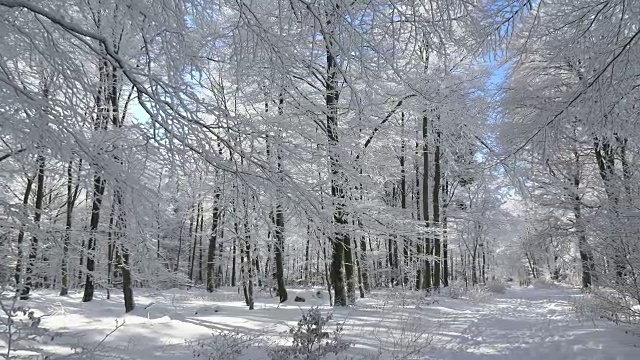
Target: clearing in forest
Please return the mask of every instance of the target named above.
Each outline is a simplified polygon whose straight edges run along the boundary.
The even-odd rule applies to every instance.
[[[462,360],[485,359],[549,360],[588,359],[639,359],[638,338],[609,323],[580,317],[571,309],[583,296],[578,290],[567,288],[512,287],[503,294],[485,294],[479,299],[453,299],[442,296],[425,299],[421,293],[389,290],[374,292],[370,298],[360,299],[354,307],[331,309],[325,291],[293,289],[290,294],[303,296],[307,301],[303,303],[288,302],[280,305],[267,294],[258,295],[255,310],[249,311],[233,288],[209,294],[199,290],[137,291],[138,306],[134,312],[124,315],[119,294],[107,300],[101,292],[95,302],[81,303],[81,293],[74,293],[62,298],[51,292],[38,291],[27,304],[37,310],[36,315],[44,313],[40,326],[49,330],[55,337],[43,337],[29,345],[34,346],[35,353],[45,354],[51,358],[84,356],[99,359],[190,359],[198,355],[202,358],[230,359],[238,349],[240,359],[269,359],[269,351],[286,344],[288,326],[295,326],[304,311],[318,305],[324,315],[333,311],[333,319],[326,330],[332,332],[338,322],[343,324],[341,339],[353,344],[347,351],[328,358],[345,359],[441,359]],[[73,354],[72,347],[85,351]],[[119,324],[119,328],[104,339]]]

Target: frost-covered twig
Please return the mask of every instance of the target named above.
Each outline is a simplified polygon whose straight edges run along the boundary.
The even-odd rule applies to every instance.
[[[60,358],[61,359],[75,360],[78,359],[91,359],[104,358],[98,355],[99,351],[103,347],[105,343],[112,335],[123,327],[127,323],[124,319],[121,323],[116,319],[116,326],[106,334],[103,337],[100,341],[94,344],[85,344],[79,343],[74,349],[74,353]]]
[[[34,311],[29,308],[18,305],[18,298],[15,294],[8,302],[4,299],[0,298],[0,309],[2,312],[0,315],[0,337],[7,346],[6,350],[1,354],[2,358],[9,359],[13,358],[16,351],[21,350],[33,350],[28,342],[33,341],[37,341],[46,335],[53,337],[47,329],[40,327],[42,318],[47,315],[36,316]],[[5,294],[5,291],[0,290],[0,294]]]
[[[123,320],[120,324],[116,318],[116,325],[114,329],[113,329],[109,332],[96,344],[92,350],[92,353],[95,353],[110,336],[121,328],[126,324],[126,320]]]

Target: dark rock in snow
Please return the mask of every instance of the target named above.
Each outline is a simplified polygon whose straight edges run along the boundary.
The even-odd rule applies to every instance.
[[[296,296],[294,300],[294,302],[305,302],[306,300],[305,298],[298,296]]]

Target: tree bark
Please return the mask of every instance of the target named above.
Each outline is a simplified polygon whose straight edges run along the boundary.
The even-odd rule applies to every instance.
[[[311,229],[311,221],[312,220],[308,219],[307,224],[307,237],[305,246],[305,250],[304,273],[304,278],[307,286],[309,286],[311,282],[310,275],[310,251]]]
[[[423,142],[424,140],[423,149],[423,180],[422,184],[423,208],[423,215],[425,227],[428,233],[430,227],[429,204],[429,147],[428,142],[429,126],[428,117],[425,110],[422,120]],[[424,261],[424,272],[422,288],[428,292],[431,292],[432,282],[432,273],[430,255],[431,257],[431,249],[430,242],[431,236],[427,233],[424,240],[424,253],[426,257]]]
[[[345,254],[344,261],[345,275],[346,279],[347,297],[349,304],[355,304],[356,299],[355,292],[354,264],[354,259],[352,251],[351,242],[351,237],[347,235],[344,238],[344,249],[345,247],[344,256]]]
[[[207,285],[206,287],[208,292],[213,292],[216,286],[215,269],[215,263],[216,253],[218,224],[219,218],[219,214],[220,210],[219,205],[221,194],[219,187],[214,195],[214,199],[212,215],[212,227],[211,234],[208,247],[207,260]]]
[[[194,279],[194,275],[196,256],[198,241],[198,235],[200,227],[201,211],[201,201],[198,201],[196,215],[195,232],[192,239],[191,252],[190,261],[189,274],[189,278],[193,283]]]
[[[203,247],[204,225],[204,205],[201,205],[200,216],[200,227],[198,235],[198,253],[199,251],[198,260],[198,280],[197,278],[198,283],[202,284],[204,283],[203,276],[204,271],[203,262]]]
[[[92,300],[94,295],[94,279],[97,233],[99,225],[101,208],[106,185],[106,179],[102,178],[101,173],[103,171],[98,164],[95,164],[93,183],[93,189],[92,210],[90,220],[90,234],[87,243],[86,275],[83,297],[83,302],[88,302]],[[95,97],[97,113],[94,122],[94,131],[106,131],[110,120],[111,107],[112,101],[111,97],[113,93],[109,83],[111,80],[110,72],[112,68],[104,56],[99,61],[98,69],[99,79],[99,84],[97,93]]]
[[[116,207],[117,201],[114,194],[111,205],[109,220],[107,252],[107,299],[110,299],[110,287],[112,284],[112,279],[114,275],[113,265],[114,259],[116,260],[116,264],[119,264],[120,260],[115,258],[115,254],[116,253],[118,233],[115,227],[116,225]]]
[[[483,243],[480,244],[481,252],[481,260],[482,264],[481,269],[481,275],[482,283],[485,284],[486,284],[486,253],[485,244]]]
[[[40,154],[37,158],[38,169],[37,174],[36,205],[35,206],[34,218],[35,232],[39,231],[39,226],[42,214],[44,194],[45,168],[46,161],[44,156]],[[20,299],[27,300],[31,289],[34,283],[34,274],[36,265],[36,261],[38,249],[38,235],[37,233],[32,236],[31,243],[29,248],[28,259],[26,270],[26,275],[25,284],[22,290]]]
[[[582,288],[588,288],[593,285],[593,278],[595,274],[595,266],[592,253],[587,240],[586,231],[586,227],[582,218],[581,207],[581,200],[579,192],[580,182],[580,169],[581,167],[579,154],[575,148],[573,152],[575,161],[575,167],[573,177],[573,185],[574,189],[573,200],[573,206],[575,222],[575,228],[578,239],[578,247],[581,260],[582,270]]]
[[[220,235],[218,241],[218,266],[216,280],[216,288],[218,288],[222,285],[223,281],[223,275],[224,277],[222,266],[222,255],[224,251],[224,246],[223,242],[224,236],[224,212],[220,212],[219,216],[220,218],[218,227],[220,228]]]
[[[433,193],[432,197],[433,203],[433,222],[436,229],[441,227],[440,216],[440,204],[441,172],[441,166],[440,162],[441,158],[441,132],[438,128],[436,131],[436,140],[434,152],[434,170]],[[435,254],[434,263],[434,281],[433,286],[435,291],[439,290],[441,282],[441,246],[440,233],[436,231],[434,234],[434,256]],[[439,115],[435,117],[438,119]]]
[[[22,290],[21,278],[22,272],[23,251],[22,247],[25,233],[24,228],[24,223],[22,223],[18,234],[17,241],[17,255],[15,272],[14,277],[16,284],[16,288],[20,293]],[[22,205],[23,205],[22,211],[22,215],[26,218],[28,214],[27,208],[29,201],[30,194],[32,190],[33,181],[35,177],[35,176],[27,179],[27,183],[25,189]],[[21,218],[21,222],[23,221]]]
[[[401,169],[400,186],[400,202],[401,208],[405,211],[407,207],[406,163],[406,157],[405,152],[406,152],[405,129],[405,113],[401,111],[401,150],[399,160]],[[403,286],[409,285],[408,267],[409,269],[409,249],[412,245],[405,239],[403,242],[403,261],[402,276]]]
[[[275,239],[274,247],[276,271],[277,292],[280,302],[284,302],[287,301],[288,297],[287,291],[285,286],[284,275],[283,257],[284,243],[284,215],[280,204],[277,203],[273,220],[275,225],[274,230],[274,241]]]
[[[360,235],[359,267],[361,271],[361,284],[365,293],[370,291],[369,270],[367,257],[366,250],[367,248],[366,243],[366,239],[365,235]],[[358,187],[359,193],[359,199],[361,202],[364,198],[363,188],[363,184],[361,182]],[[363,229],[362,219],[358,216],[357,225],[359,229]],[[359,166],[359,172],[361,176],[363,172],[361,165]]]
[[[245,212],[244,227],[244,237],[245,253],[246,261],[243,267],[246,268],[246,274],[247,278],[245,279],[246,283],[246,289],[247,305],[249,306],[249,310],[254,310],[253,283],[253,270],[251,250],[251,236],[249,218],[248,205],[246,199],[244,199],[244,208]]]
[[[338,121],[337,105],[339,100],[338,85],[338,63],[335,51],[334,36],[339,18],[338,5],[330,5],[331,9],[326,10],[326,23],[322,35],[324,40],[326,54],[325,93],[326,117],[329,163],[331,178],[331,194],[334,208],[333,217],[335,228],[330,239],[332,248],[331,267],[331,280],[334,293],[334,306],[347,306],[347,297],[345,291],[345,278],[343,270],[344,264],[345,247],[349,242],[348,235],[344,229],[348,223],[346,211],[345,176],[339,154]]]
[[[443,184],[442,195],[442,239],[443,261],[443,270],[444,272],[442,280],[443,280],[443,287],[449,286],[449,279],[452,274],[449,270],[448,247],[448,221],[447,217],[448,203],[447,199],[449,190],[449,183],[445,178],[445,184]]]
[[[232,265],[231,282],[231,286],[234,287],[237,285],[236,276],[237,268],[236,270],[237,262],[237,254],[238,230],[237,219],[235,219],[235,213],[234,215],[234,229],[236,230],[233,238],[232,249]]]
[[[192,249],[191,242],[193,237],[194,215],[193,203],[190,204],[189,213],[189,221],[188,242],[188,273],[191,273],[192,265],[191,267],[192,261]]]
[[[135,304],[133,295],[130,262],[129,248],[126,242],[126,223],[127,219],[122,194],[124,187],[120,180],[114,181],[114,194],[117,205],[118,215],[116,226],[117,232],[117,240],[119,244],[120,262],[122,277],[122,282],[125,310],[126,314],[130,312],[135,308]],[[111,66],[110,96],[112,124],[116,128],[121,128],[124,117],[120,119],[118,102],[119,96],[119,81],[117,75],[117,67]],[[124,163],[116,152],[113,159],[123,167]]]
[[[600,177],[602,178],[609,205],[609,210],[612,214],[610,221],[612,227],[621,225],[619,210],[619,192],[616,186],[613,182],[616,177],[615,168],[615,150],[611,144],[607,141],[600,141],[597,137],[594,141],[594,151],[599,170]],[[616,274],[615,282],[622,283],[625,269],[625,249],[624,238],[612,230],[611,238],[614,252],[612,256]]]
[[[178,240],[178,249],[176,258],[176,262],[174,268],[174,272],[178,272],[179,270],[180,260],[182,251],[183,243],[183,239],[182,237],[184,225],[184,221],[182,218],[180,221],[180,226]]]
[[[61,267],[61,289],[59,295],[64,296],[68,294],[69,281],[68,268],[68,260],[67,260],[70,241],[70,233],[72,224],[73,202],[74,199],[73,194],[73,176],[72,172],[73,164],[73,160],[70,160],[67,169],[67,191],[65,225],[65,231],[63,243],[63,251]]]
[[[275,241],[274,245],[275,263],[276,270],[277,294],[281,303],[287,301],[288,295],[285,285],[284,274],[283,256],[284,248],[284,216],[282,204],[282,200],[279,194],[276,197],[275,211],[272,215],[272,221],[274,226],[273,235]],[[278,186],[282,186],[283,180],[283,167],[280,148],[280,143],[275,143],[276,151],[276,167]],[[283,116],[284,108],[284,96],[282,92],[279,94],[278,109],[278,114]]]
[[[419,164],[417,160],[420,151],[418,141],[415,145],[416,159],[414,164],[415,176],[415,180],[416,220],[418,221],[422,220],[421,211],[422,205],[421,200],[421,196],[420,185],[421,187],[419,172]],[[422,287],[422,273],[421,269],[422,265],[421,262],[424,255],[423,250],[421,237],[419,236],[416,242],[416,254],[417,264],[416,268],[415,289],[419,291]]]
[[[474,285],[474,286],[478,284],[477,271],[477,255],[475,249],[472,255],[472,285]]]
[[[364,298],[365,297],[365,293],[363,285],[362,273],[359,255],[358,243],[357,243],[354,238],[354,244],[353,244],[355,264],[357,271],[358,282],[359,286],[358,285],[359,290],[360,298]]]
[[[124,298],[125,310],[126,313],[131,312],[135,307],[132,286],[132,281],[130,265],[130,257],[128,247],[126,243],[126,215],[122,198],[121,186],[116,182],[114,189],[116,204],[117,202],[117,213],[118,215],[116,223],[117,235],[117,239],[119,246],[120,259],[119,260],[122,273],[122,285]]]
[[[370,292],[370,284],[368,266],[368,262],[366,253],[367,249],[366,242],[366,238],[363,234],[360,237],[360,248],[359,253],[360,257],[359,262],[359,267],[362,273],[362,283],[364,292]],[[358,220],[360,228],[362,225],[361,220]]]

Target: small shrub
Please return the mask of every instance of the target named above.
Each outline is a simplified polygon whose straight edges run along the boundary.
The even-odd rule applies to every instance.
[[[640,333],[640,307],[638,300],[611,289],[593,287],[584,296],[578,297],[572,304],[573,310],[579,314],[581,318],[593,321],[597,319],[602,319],[610,321],[618,325],[624,325],[635,333],[636,332]]]
[[[498,293],[502,290],[499,286],[488,286],[490,285],[484,286],[480,285],[472,286],[465,286],[465,283],[462,281],[458,281],[454,282],[451,282],[448,288],[449,293],[449,297],[456,299],[465,299],[474,302],[481,302],[489,300],[493,294]],[[504,291],[506,291],[506,287],[503,285],[501,286],[505,288]]]
[[[426,323],[418,321],[410,314],[402,314],[398,319],[394,314],[388,318],[382,319],[379,327],[373,330],[372,335],[378,342],[378,354],[371,356],[366,356],[369,360],[373,359],[406,360],[423,359],[427,357],[428,351],[441,324],[437,323]],[[395,323],[395,327],[389,328],[389,323]]]
[[[470,287],[465,293],[463,297],[464,298],[472,302],[483,302],[488,301],[493,298],[493,294],[489,291],[483,286],[475,285],[477,286]]]
[[[318,360],[331,353],[337,354],[346,350],[352,345],[340,338],[343,330],[342,324],[338,324],[335,330],[331,332],[327,331],[328,324],[333,317],[331,312],[324,317],[318,307],[312,307],[307,312],[302,314],[302,318],[298,321],[297,326],[289,328],[288,334],[293,336],[293,346],[282,346],[270,351],[269,356],[271,360],[292,359]]]
[[[462,297],[466,291],[464,282],[462,281],[451,281],[449,285],[449,287],[445,288],[448,293],[449,297],[453,299],[458,299]]]
[[[485,287],[489,292],[496,294],[502,294],[506,293],[507,289],[507,285],[503,283],[496,281],[491,281],[486,284]]]
[[[232,332],[219,330],[214,330],[210,339],[203,339],[194,341],[186,340],[185,344],[192,350],[192,357],[213,360],[233,360],[243,355],[246,350],[252,347],[260,345],[261,340],[259,335],[255,335],[243,334],[236,330]]]

